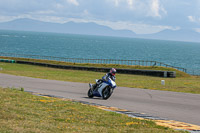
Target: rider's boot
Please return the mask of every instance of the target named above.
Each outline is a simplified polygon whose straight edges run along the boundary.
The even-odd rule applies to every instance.
[[[93,83],[93,90],[97,90],[98,86],[103,82],[100,78],[94,85]]]

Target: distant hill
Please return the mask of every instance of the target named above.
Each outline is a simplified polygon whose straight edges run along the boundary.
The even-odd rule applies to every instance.
[[[95,24],[97,23],[81,23],[69,22],[62,24],[57,23],[43,22],[35,20],[29,19],[19,19],[12,21],[8,22],[0,23],[0,29],[9,30],[14,30],[29,31],[48,32],[64,33],[81,34],[93,35],[110,36],[111,36],[132,37],[136,35],[134,32],[127,30],[114,30],[106,26]]]
[[[190,30],[175,30],[177,31],[171,30],[164,30],[160,32],[153,34],[146,34],[140,35],[142,34],[137,34],[129,30],[113,30],[112,28],[94,23],[82,23],[68,22],[63,24],[55,23],[45,22],[29,19],[23,18],[25,19],[17,19],[12,21],[0,23],[0,29],[7,30],[31,31],[44,32],[68,33],[77,34],[95,35],[106,36],[130,37],[137,38],[155,39],[164,40],[186,41],[196,42],[200,42],[200,33]]]
[[[167,40],[183,41],[196,42],[200,42],[200,33],[190,30],[186,30],[182,29],[180,30],[164,30],[160,32],[153,34],[141,35],[140,37],[148,39],[152,39]]]

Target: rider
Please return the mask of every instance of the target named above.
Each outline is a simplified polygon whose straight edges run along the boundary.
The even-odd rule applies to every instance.
[[[113,68],[109,70],[111,71],[110,72],[105,74],[106,75],[101,78],[103,79],[99,79],[96,84],[92,85],[92,89],[96,89],[97,86],[104,81],[108,81],[108,78],[111,78],[114,82],[116,78],[115,77],[116,70],[117,69]]]

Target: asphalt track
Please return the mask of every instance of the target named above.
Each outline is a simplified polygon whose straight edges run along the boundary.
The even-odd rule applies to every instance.
[[[89,99],[87,96],[88,84],[84,83],[80,83],[59,81],[42,79],[33,78],[27,77],[4,74],[0,74],[0,87],[23,87],[27,91],[35,92],[43,94],[58,96],[67,98],[72,99],[95,103],[107,106],[117,107],[123,109],[135,112],[144,113],[154,116],[188,123],[193,124],[200,125],[200,94],[194,94],[173,92],[153,90],[132,88],[122,87],[117,87],[114,91],[113,95],[107,100],[103,100],[98,98]]]

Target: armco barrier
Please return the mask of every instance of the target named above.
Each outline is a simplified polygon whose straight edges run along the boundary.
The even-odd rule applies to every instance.
[[[152,70],[148,70],[132,69],[117,69],[117,73],[125,74],[129,74],[144,75],[150,76],[165,77],[175,78],[176,76],[176,72],[174,71],[166,71]],[[90,67],[76,66],[60,65],[51,64],[43,63],[34,62],[24,61],[16,61],[16,63],[23,64],[27,64],[41,66],[49,67],[54,68],[68,69],[77,70],[79,70],[94,71],[99,72],[108,72],[110,68],[102,68]]]

